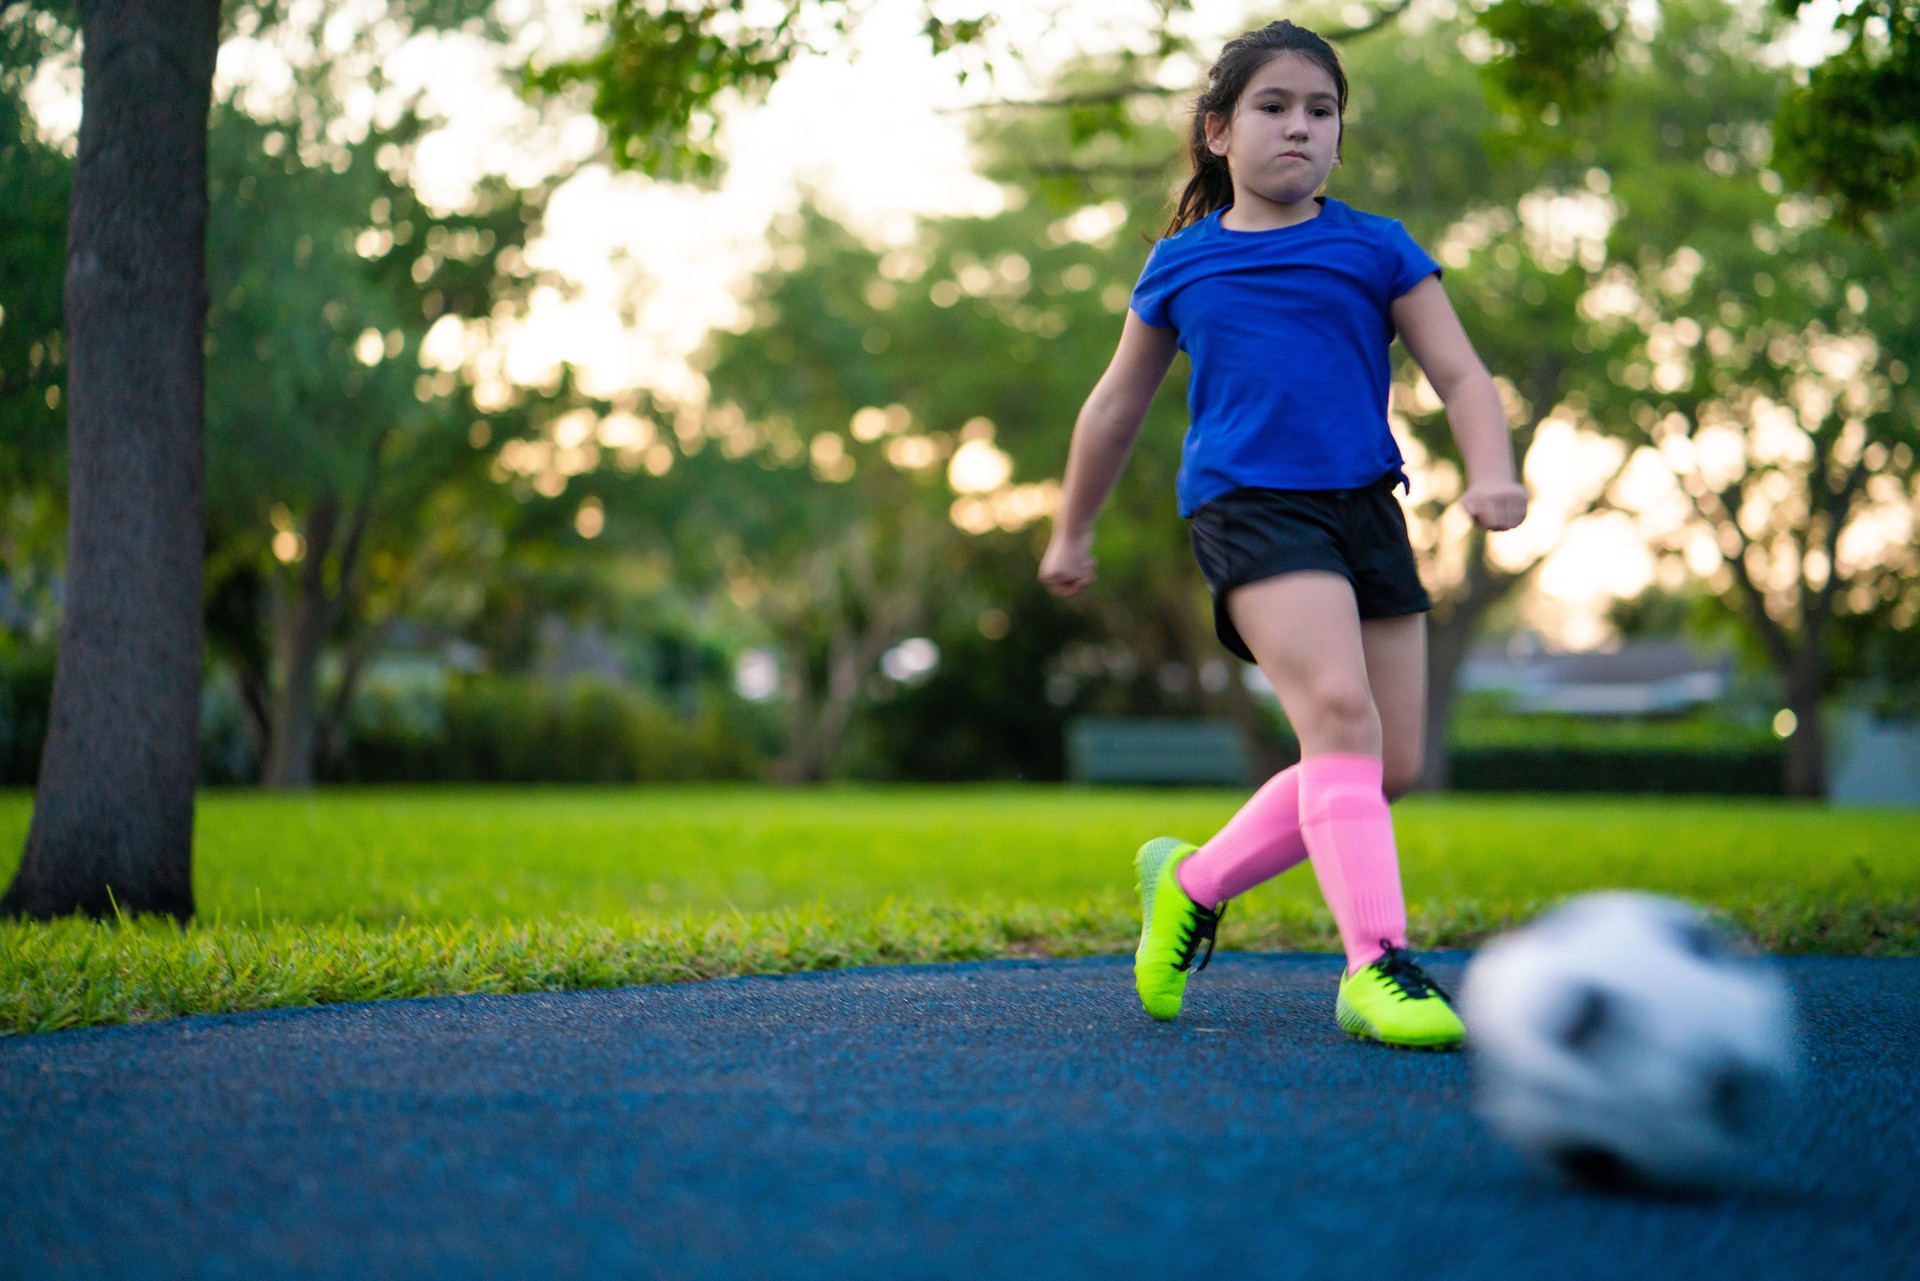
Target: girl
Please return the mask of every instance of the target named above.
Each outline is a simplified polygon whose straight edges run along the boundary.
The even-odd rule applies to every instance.
[[[1231,40],[1211,69],[1188,134],[1193,173],[1136,286],[1116,354],[1076,420],[1055,528],[1039,572],[1049,590],[1070,597],[1093,582],[1092,527],[1177,349],[1191,358],[1190,413],[1177,494],[1225,646],[1266,673],[1301,743],[1302,761],[1268,782],[1200,849],[1167,837],[1148,842],[1135,858],[1144,920],[1135,966],[1138,994],[1154,1019],[1176,1018],[1201,941],[1211,946],[1225,901],[1308,858],[1338,925],[1347,959],[1334,1010],[1347,1033],[1403,1047],[1453,1048],[1464,1036],[1458,1017],[1410,954],[1388,803],[1418,777],[1423,736],[1426,596],[1393,490],[1406,476],[1386,419],[1390,345],[1397,330],[1444,402],[1468,475],[1462,506],[1482,528],[1508,530],[1526,515],[1500,399],[1440,286],[1440,269],[1397,223],[1316,194],[1339,161],[1347,83],[1334,49],[1318,35],[1284,20]]]

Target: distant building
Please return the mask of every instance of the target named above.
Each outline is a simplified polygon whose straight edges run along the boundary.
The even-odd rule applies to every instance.
[[[1863,711],[1851,710],[1838,716],[1831,735],[1829,798],[1834,804],[1920,806],[1920,725],[1912,721],[1883,721]]]
[[[1630,639],[1614,650],[1550,654],[1532,633],[1522,633],[1509,640],[1483,643],[1472,648],[1457,677],[1460,691],[1507,693],[1514,711],[1595,716],[1636,716],[1674,714],[1727,698],[1733,688],[1734,660],[1730,653],[1704,654],[1681,639]]]

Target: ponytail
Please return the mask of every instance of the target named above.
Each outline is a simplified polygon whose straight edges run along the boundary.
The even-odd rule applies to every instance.
[[[1187,139],[1192,175],[1181,192],[1164,235],[1168,237],[1233,203],[1233,187],[1228,160],[1213,153],[1207,144],[1206,126],[1209,116],[1229,119],[1256,71],[1283,52],[1299,53],[1322,67],[1334,81],[1342,125],[1349,86],[1333,47],[1317,33],[1283,19],[1230,40],[1208,72],[1206,87],[1194,102]]]

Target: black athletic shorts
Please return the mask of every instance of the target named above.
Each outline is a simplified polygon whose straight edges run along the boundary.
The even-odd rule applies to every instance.
[[[1249,662],[1255,661],[1228,614],[1227,597],[1237,587],[1299,570],[1320,570],[1341,574],[1352,583],[1361,620],[1397,616],[1431,610],[1431,600],[1421,584],[1401,505],[1393,492],[1401,480],[1398,469],[1370,485],[1350,490],[1237,489],[1205,504],[1190,519],[1190,535],[1195,557],[1212,591],[1216,635],[1231,652]]]

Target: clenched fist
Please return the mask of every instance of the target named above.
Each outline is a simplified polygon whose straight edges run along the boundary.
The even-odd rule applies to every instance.
[[[1529,498],[1524,486],[1511,482],[1470,486],[1461,499],[1462,505],[1478,526],[1491,531],[1509,530],[1517,526],[1525,519]]]
[[[1076,536],[1063,534],[1056,530],[1043,556],[1039,571],[1039,579],[1048,590],[1058,597],[1066,598],[1078,594],[1095,580],[1096,558],[1091,554],[1092,532]]]

